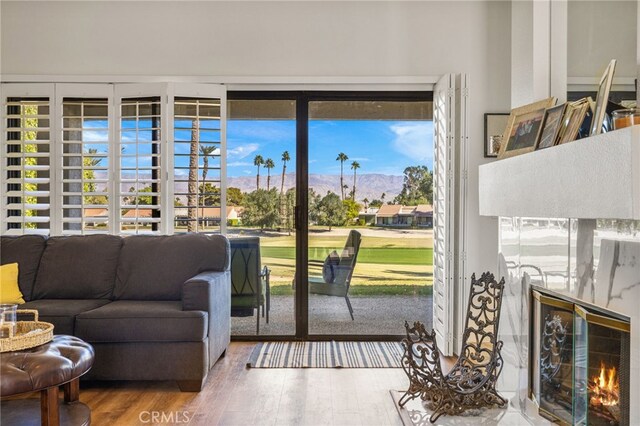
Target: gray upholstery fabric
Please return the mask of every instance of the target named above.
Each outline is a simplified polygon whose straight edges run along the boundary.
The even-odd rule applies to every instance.
[[[30,288],[24,294],[38,299],[27,303],[23,307],[38,309],[41,314],[40,318],[55,325],[54,333],[74,335],[92,343],[96,350],[95,364],[88,377],[103,380],[178,380],[182,390],[197,390],[206,379],[209,370],[229,346],[230,338],[230,255],[229,242],[225,237],[190,234],[164,237],[137,236],[125,238],[105,236],[52,237],[48,246],[42,237],[32,237],[21,242],[27,246],[40,244],[39,252],[11,245],[23,238],[2,237],[2,262],[10,263],[26,249],[33,265]]]
[[[34,309],[38,310],[40,320],[54,324],[54,334],[59,334],[74,335],[75,317],[79,314],[99,307],[105,305],[111,301],[105,299],[45,299],[41,300],[34,300],[21,305],[19,309]],[[20,320],[32,320],[32,316],[29,315],[24,317],[20,317]]]
[[[224,272],[208,272],[200,274],[184,283],[183,288],[183,310],[200,310],[208,312],[209,344],[209,368],[211,368],[230,343],[231,286],[231,274],[229,270]]]
[[[206,311],[182,311],[182,302],[160,301],[132,301],[125,300],[113,302],[99,308],[78,315],[76,319],[75,335],[90,343],[101,342],[197,342],[205,340],[208,332],[208,316]]]
[[[41,259],[32,299],[76,299],[111,298],[115,282],[115,274],[123,238],[111,235],[91,235],[88,236],[52,237],[47,240],[47,244]]]
[[[218,235],[209,236],[198,234],[184,234],[169,236],[133,236],[125,238],[120,257],[114,294],[115,299],[122,300],[180,300],[182,284],[193,276],[205,271],[223,271],[229,268],[229,242],[225,237]]]
[[[46,238],[38,235],[16,236],[18,237],[6,236],[0,237],[0,265],[18,262],[19,272],[19,287],[26,302],[31,300],[33,289],[40,260],[46,244]]]
[[[208,340],[201,342],[164,342],[154,343],[150,342],[128,343],[91,343],[96,353],[94,366],[83,378],[98,380],[198,380],[202,381],[207,377],[209,360],[207,352]]]

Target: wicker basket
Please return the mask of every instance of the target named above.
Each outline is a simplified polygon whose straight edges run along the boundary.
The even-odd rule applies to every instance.
[[[46,322],[38,321],[38,311],[29,309],[18,309],[17,314],[33,314],[35,321],[17,321],[16,326],[16,332],[14,336],[11,325],[2,325],[1,328],[7,328],[9,332],[9,338],[0,338],[0,352],[4,352],[17,351],[34,347],[47,343],[53,339],[53,324]]]

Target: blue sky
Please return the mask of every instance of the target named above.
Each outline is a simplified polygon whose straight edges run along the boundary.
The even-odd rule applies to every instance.
[[[433,156],[433,125],[431,121],[413,121],[315,120],[309,123],[309,172],[313,174],[340,174],[340,164],[336,159],[339,152],[344,152],[349,158],[345,165],[345,170],[349,170],[352,161],[358,161],[360,165],[359,173],[378,173],[390,175],[402,175],[405,167],[412,165],[426,165],[432,170]],[[282,166],[281,157],[283,150],[288,150],[292,160],[288,165],[288,172],[293,172],[295,167],[295,122],[291,120],[274,121],[258,120],[229,120],[227,136],[228,148],[228,176],[242,176],[255,175],[257,169],[253,164],[254,157],[259,154],[274,161],[278,171]]]
[[[402,175],[405,167],[412,165],[426,165],[432,170],[433,158],[433,123],[428,121],[352,120],[311,120],[309,127],[309,171],[313,174],[340,174],[340,164],[336,159],[338,152],[344,152],[349,158],[345,165],[345,170],[349,170],[352,161],[358,161],[360,165],[359,174],[376,173],[391,175]],[[292,161],[288,162],[288,173],[295,171],[295,120],[229,120],[227,134],[228,176],[234,177],[255,175],[256,168],[253,164],[254,157],[259,154],[274,161],[276,171],[282,171],[282,151],[288,150]],[[142,155],[138,160],[138,167],[150,166],[151,143],[135,143],[137,135],[138,141],[151,141],[151,130],[139,130],[136,136],[135,123],[123,123],[122,140],[124,149],[122,163],[126,168],[136,165],[135,154]],[[108,146],[99,142],[107,141],[108,135],[105,120],[85,120],[84,125],[84,138],[99,143],[91,146],[104,153]],[[218,134],[213,123],[207,123],[200,132],[201,143],[208,144],[218,140]],[[190,125],[176,123],[176,142],[190,140],[190,130],[177,130],[181,127],[187,129]],[[189,154],[189,143],[176,143],[176,154]],[[176,165],[188,166],[187,157],[176,160]],[[139,123],[144,128],[144,119]]]

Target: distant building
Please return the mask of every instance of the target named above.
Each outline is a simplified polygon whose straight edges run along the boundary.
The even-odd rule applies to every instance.
[[[426,204],[416,206],[414,214],[416,222],[416,226],[420,227],[424,227],[433,228],[433,206]]]
[[[406,206],[400,205],[391,205],[387,204],[380,207],[375,216],[375,225],[385,227],[426,227],[431,228],[433,225],[433,209],[431,205]]]
[[[92,227],[104,226],[106,227],[108,223],[109,214],[107,208],[84,208],[84,220],[85,226]]]
[[[197,210],[197,216],[201,225],[206,226],[215,226],[220,224],[221,211],[220,207],[199,207]],[[174,213],[177,226],[187,226],[189,217],[188,216],[188,207],[174,207]],[[240,221],[240,216],[245,207],[233,206],[227,206],[226,218],[228,222],[237,223]]]
[[[151,218],[153,213],[153,209],[139,207],[136,211],[136,207],[132,208],[122,215],[123,218],[131,218],[135,219],[146,218]]]
[[[358,217],[359,221],[363,221],[365,225],[375,225],[376,223],[376,216],[378,212],[379,208],[370,208],[372,207],[364,209],[363,210],[359,212]]]

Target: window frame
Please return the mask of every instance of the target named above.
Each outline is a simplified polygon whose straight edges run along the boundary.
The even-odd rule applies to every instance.
[[[213,84],[183,83],[169,83],[167,94],[167,129],[166,133],[168,137],[167,145],[168,157],[165,163],[167,167],[167,184],[171,189],[171,194],[165,205],[169,221],[167,225],[167,233],[171,234],[175,233],[175,209],[174,205],[175,181],[174,177],[175,141],[175,99],[185,97],[220,100],[220,189],[221,193],[220,204],[220,233],[225,235],[227,228],[226,218],[227,214],[226,197],[227,184],[226,167],[227,161],[226,157],[227,149],[226,133],[227,117],[227,92],[225,86]],[[198,151],[198,163],[201,156]]]
[[[0,138],[0,163],[3,169],[8,166],[7,161],[6,148],[9,142],[6,128],[8,117],[7,104],[9,98],[48,98],[49,108],[49,189],[48,193],[49,201],[48,232],[25,232],[24,212],[20,228],[9,228],[8,201],[6,175],[7,170],[5,169],[1,178],[2,186],[2,197],[0,197],[0,233],[7,235],[41,234],[48,235],[54,232],[56,225],[59,221],[59,210],[53,188],[57,185],[55,168],[51,166],[55,157],[55,136],[57,127],[54,115],[55,89],[54,84],[46,83],[21,83],[19,84],[3,84],[1,88],[1,103],[0,120],[3,129]],[[21,188],[20,192],[24,193],[24,188]],[[21,169],[22,174],[25,169]]]
[[[174,145],[173,125],[174,101],[176,97],[190,97],[220,99],[220,163],[221,217],[219,231],[210,229],[202,232],[226,234],[226,87],[220,84],[198,83],[114,83],[2,83],[0,87],[0,98],[3,102],[0,117],[4,129],[0,138],[0,163],[4,169],[7,161],[6,148],[8,141],[6,127],[8,117],[7,98],[47,98],[49,107],[49,190],[48,227],[36,233],[52,236],[91,233],[82,229],[78,232],[65,232],[63,222],[63,154],[64,148],[63,125],[63,103],[65,98],[106,98],[108,106],[108,169],[109,183],[107,187],[108,197],[108,220],[107,233],[117,235],[132,234],[121,230],[122,182],[121,170],[122,116],[120,107],[123,99],[142,97],[159,98],[160,112],[159,138],[157,142],[160,148],[158,157],[160,161],[159,174],[155,180],[160,184],[158,210],[161,216],[155,234],[174,234],[174,206],[173,167]],[[0,235],[21,235],[35,232],[25,232],[24,226],[12,230],[8,228],[8,206],[7,185],[4,181],[0,197]]]
[[[54,235],[73,235],[77,233],[68,233],[64,231],[63,201],[64,170],[62,168],[64,142],[63,105],[65,98],[85,98],[89,99],[102,98],[107,98],[108,145],[109,149],[107,158],[109,163],[107,176],[109,181],[107,191],[110,195],[107,209],[108,213],[108,219],[107,234],[112,234],[116,231],[114,216],[116,212],[114,191],[116,187],[115,180],[116,176],[113,157],[116,145],[114,140],[115,136],[115,128],[114,117],[115,113],[114,94],[114,87],[110,84],[55,84],[55,104],[53,110],[55,114],[55,121],[58,126],[55,139],[56,150],[55,157],[55,169],[57,186],[56,191],[57,208],[60,215],[60,220],[56,221]],[[85,233],[84,229],[80,229],[80,235],[92,234],[92,232]]]

